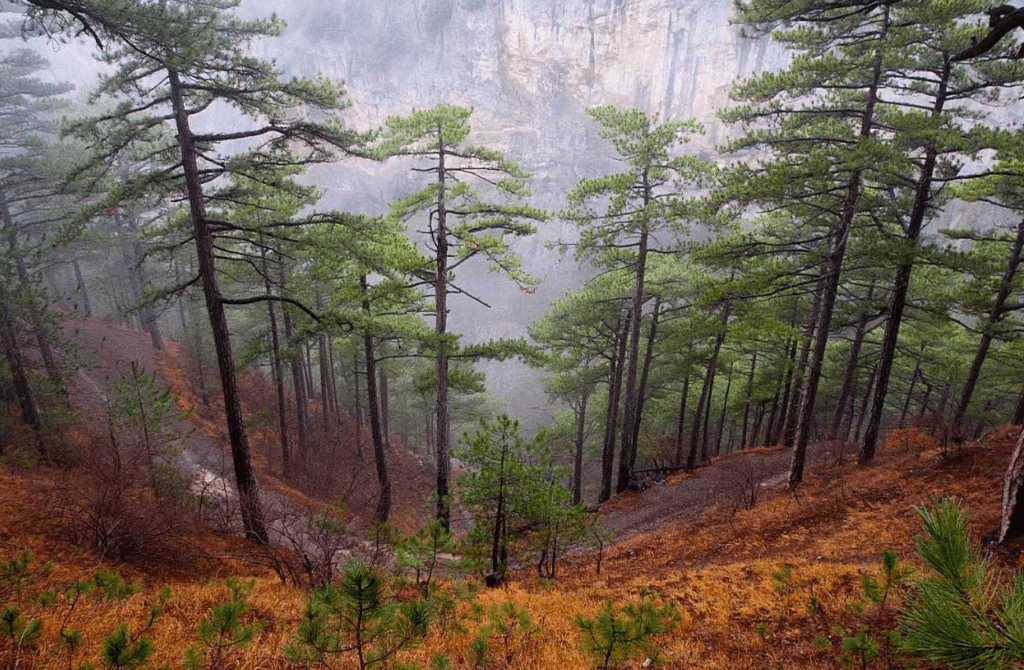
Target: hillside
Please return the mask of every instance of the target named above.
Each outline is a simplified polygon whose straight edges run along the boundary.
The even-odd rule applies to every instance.
[[[592,668],[580,647],[581,634],[572,619],[597,614],[606,598],[626,603],[646,588],[678,606],[682,617],[675,631],[658,640],[666,668],[840,668],[840,627],[851,636],[863,625],[876,632],[893,625],[896,611],[890,606],[857,614],[862,575],[878,575],[882,551],[891,547],[902,560],[917,563],[913,546],[920,524],[914,509],[938,497],[957,497],[971,510],[976,539],[997,524],[1001,475],[1014,444],[1014,430],[1002,429],[946,458],[923,432],[907,427],[890,435],[873,466],[860,468],[826,455],[826,446],[816,444],[808,479],[795,496],[774,483],[765,462],[785,462],[785,454],[769,450],[723,457],[694,476],[678,476],[645,491],[617,497],[602,509],[606,527],[620,527],[620,540],[604,549],[598,575],[596,550],[577,552],[559,564],[557,582],[538,580],[532,568],[521,571],[506,588],[482,591],[475,599],[485,612],[492,604],[513,603],[528,610],[539,628],[532,633],[492,637],[490,668]],[[196,641],[197,624],[228,597],[223,579],[254,580],[245,620],[262,620],[262,629],[248,649],[225,649],[215,667],[238,668],[298,667],[284,659],[284,651],[303,616],[303,590],[281,580],[273,569],[284,554],[265,551],[234,537],[188,522],[167,551],[122,562],[71,542],[61,504],[72,481],[65,472],[39,467],[23,468],[7,462],[0,473],[5,512],[0,519],[0,557],[7,569],[0,592],[4,606],[16,602],[26,620],[41,619],[41,639],[12,655],[10,639],[0,644],[8,667],[77,667],[85,661],[100,664],[101,640],[125,620],[136,635],[164,586],[172,590],[159,618],[145,634],[155,647],[150,666],[180,667],[185,649]],[[421,647],[401,653],[401,660],[425,668],[436,652],[446,652],[456,667],[472,667],[469,647],[479,624],[467,617],[464,631],[431,632]],[[65,588],[99,569],[117,572],[141,588],[137,593],[103,599],[97,586],[76,601]],[[1020,544],[998,550],[993,556],[1002,571],[1020,568]],[[139,335],[107,326],[105,343],[124,337],[118,349],[126,360],[126,340]],[[60,634],[76,628],[82,634],[81,645],[69,651]],[[34,559],[20,572],[11,561],[27,549]],[[98,343],[80,339],[83,357]],[[464,602],[457,611],[469,618],[471,606]],[[76,428],[70,439],[84,439]]]

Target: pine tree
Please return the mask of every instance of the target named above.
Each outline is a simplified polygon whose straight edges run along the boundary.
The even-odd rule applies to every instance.
[[[601,136],[611,142],[621,160],[628,166],[624,171],[592,179],[581,180],[567,195],[567,206],[560,215],[580,227],[580,239],[575,245],[577,259],[585,259],[601,269],[630,273],[632,289],[627,311],[625,375],[625,393],[619,468],[616,490],[620,492],[633,485],[633,472],[637,451],[635,440],[641,420],[642,389],[638,388],[638,374],[640,369],[641,329],[644,306],[650,296],[644,289],[653,234],[669,229],[679,236],[699,213],[692,199],[686,196],[687,190],[703,184],[711,174],[711,165],[694,156],[677,154],[677,146],[687,140],[687,134],[702,130],[695,122],[663,122],[637,109],[621,111],[609,106],[587,110],[602,126]]]
[[[360,138],[335,121],[322,124],[308,122],[299,108],[318,109],[330,114],[343,106],[339,87],[323,79],[282,81],[279,73],[270,65],[246,54],[246,46],[256,38],[278,34],[282,27],[278,19],[241,21],[232,14],[236,0],[192,0],[138,6],[131,13],[133,32],[145,36],[151,48],[125,47],[105,53],[104,59],[116,66],[114,73],[101,79],[98,95],[121,100],[111,112],[74,123],[72,129],[102,151],[107,161],[148,143],[147,153],[168,161],[168,165],[142,173],[124,185],[122,192],[155,188],[176,188],[187,196],[200,277],[212,330],[224,397],[226,419],[246,535],[265,543],[267,534],[250,461],[249,446],[239,400],[232,349],[224,306],[282,298],[271,296],[231,300],[223,295],[218,280],[213,239],[218,235],[252,230],[243,222],[215,221],[208,213],[208,202],[216,199],[217,177],[235,172],[257,174],[275,163],[279,150],[292,145],[302,145],[304,162],[331,160],[333,148],[350,149]],[[218,101],[227,102],[246,120],[229,130],[196,132],[192,125]],[[231,156],[225,144],[245,140],[259,147],[243,156]],[[174,144],[156,144],[165,136]]]
[[[547,220],[546,212],[518,203],[529,194],[526,185],[527,173],[499,152],[469,143],[471,110],[441,103],[432,109],[415,112],[409,116],[389,118],[377,153],[378,157],[407,156],[421,161],[414,171],[434,174],[426,188],[394,202],[390,216],[393,221],[423,225],[426,246],[431,255],[430,267],[418,271],[422,282],[432,288],[434,301],[436,393],[436,422],[437,516],[448,529],[450,522],[451,473],[450,468],[451,422],[449,404],[449,359],[459,350],[448,326],[448,296],[455,291],[482,300],[454,281],[454,270],[475,257],[482,257],[492,269],[502,273],[524,290],[530,291],[536,280],[522,272],[520,260],[513,254],[507,238],[535,233],[535,223]]]

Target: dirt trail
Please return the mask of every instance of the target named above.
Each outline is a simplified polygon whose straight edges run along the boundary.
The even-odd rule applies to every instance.
[[[791,462],[791,451],[782,447],[772,447],[733,454],[715,460],[712,465],[700,468],[691,474],[681,473],[654,484],[642,492],[626,492],[613,498],[601,507],[602,525],[618,541],[655,530],[665,525],[688,519],[720,503],[729,508],[740,510],[769,495],[774,495],[784,490]],[[808,451],[808,467],[816,467],[825,461],[835,461],[835,455],[826,452],[821,445],[812,445]]]
[[[107,410],[108,392],[111,385],[124,376],[130,376],[132,362],[147,373],[159,373],[158,358],[159,352],[153,348],[148,334],[126,328],[112,321],[97,319],[69,318],[62,323],[62,337],[77,344],[77,368],[70,382],[72,408],[80,412],[94,434],[105,434],[109,419]],[[222,450],[209,438],[193,428],[187,421],[180,421],[174,428],[187,436],[185,440],[185,450],[175,458],[174,464],[185,472],[194,486],[205,486],[227,493],[231,488],[231,464]]]

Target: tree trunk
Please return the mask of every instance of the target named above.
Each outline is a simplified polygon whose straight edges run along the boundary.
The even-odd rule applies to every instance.
[[[41,419],[28,376],[25,370],[17,342],[16,327],[9,309],[10,297],[0,277],[0,346],[12,373],[14,389],[19,405],[23,421],[37,432],[41,429]],[[42,457],[46,457],[44,444],[40,440],[39,447]]]
[[[1002,508],[997,542],[1001,544],[1021,535],[1024,530],[1024,502],[1021,495],[1022,487],[1024,483],[1024,431],[1022,431],[1018,439],[1008,467],[1004,475],[1002,494]]]
[[[585,439],[586,413],[590,392],[589,388],[584,388],[581,393],[576,410],[576,430],[574,450],[572,504],[576,506],[582,499],[582,478],[583,456]]]
[[[877,376],[878,367],[877,364],[873,366],[869,376],[865,383],[864,395],[862,401],[854,436],[854,440],[859,442],[864,421],[867,415],[868,409],[868,405]]]
[[[683,387],[680,398],[680,405],[678,417],[676,439],[676,450],[674,466],[677,468],[681,467],[683,463],[684,445],[684,439],[683,441],[686,415],[686,409],[691,375],[689,370],[684,379]]]
[[[283,475],[287,478],[290,470],[289,457],[287,407],[285,398],[283,369],[280,352],[280,343],[278,331],[275,302],[271,299],[267,304],[270,327],[272,354],[271,361],[277,399]],[[261,234],[260,241],[260,251],[265,292],[269,296],[273,294],[265,248]]]
[[[794,489],[802,480],[807,448],[813,423],[817,392],[824,361],[826,347],[830,334],[830,327],[846,248],[859,202],[862,168],[857,168],[851,173],[846,186],[846,193],[837,228],[833,237],[827,268],[822,277],[821,289],[821,303],[815,328],[815,341],[806,377],[802,386],[799,417],[797,421],[788,486]],[[870,137],[874,122],[874,113],[881,76],[881,56],[876,53],[873,69],[872,81],[867,91],[867,97],[859,133],[860,138]],[[883,20],[880,37],[884,37],[888,34],[890,9],[887,4],[883,10]]]
[[[687,460],[686,471],[691,473],[696,469],[699,452],[701,445],[702,419],[705,415],[705,406],[710,404],[710,396],[717,363],[717,358],[725,337],[725,333],[731,308],[731,302],[726,302],[723,309],[721,332],[716,336],[707,368],[702,390],[694,416],[691,432],[690,449]]]
[[[786,448],[792,448],[795,442],[800,407],[802,402],[803,384],[810,356],[811,345],[814,340],[821,302],[821,282],[819,281],[813,296],[810,314],[804,328],[800,357],[793,375],[793,384],[788,407],[786,413],[786,420],[783,435],[783,442]]]
[[[712,411],[713,389],[715,378],[718,372],[716,371],[709,375],[710,382],[708,386],[708,398],[705,409],[702,425],[701,434],[701,442],[700,461],[701,465],[708,465],[711,461],[711,453],[709,435],[709,424]]]
[[[779,414],[776,420],[775,426],[771,428],[769,442],[773,445],[778,444],[784,440],[790,405],[790,398],[793,391],[794,371],[797,367],[796,352],[798,343],[796,338],[792,338],[787,353],[787,359],[790,363],[787,367],[782,398],[780,402]]]
[[[299,345],[293,341],[293,327],[290,310],[286,307],[282,307],[282,315],[286,341],[290,351],[289,356],[289,362],[296,405],[296,422],[299,457],[304,461],[307,453],[309,420],[308,420],[306,396],[301,364],[299,360]],[[280,269],[280,285],[283,292],[285,286],[286,274],[282,263]]]
[[[1021,260],[1024,249],[1024,218],[1018,224],[1014,244],[986,322],[983,327],[977,350],[966,378],[951,421],[951,427],[955,430],[964,421],[982,367],[994,336],[994,329],[1005,316],[1007,300],[1012,289],[1012,284]]]
[[[84,279],[78,258],[72,260],[73,268],[76,280],[76,291],[82,298],[84,313],[86,317],[92,316],[92,309],[87,285]]]
[[[327,352],[327,347],[326,336],[322,331],[318,336],[318,355],[320,383],[322,419],[325,433],[330,431],[331,419],[330,367]],[[322,307],[324,303],[322,295],[318,294],[317,299],[318,307]]]
[[[913,391],[921,369],[921,359],[918,357],[908,388],[903,408],[900,419],[901,424],[905,421],[913,395]]]
[[[646,345],[646,350],[638,390],[636,412],[633,423],[631,461],[629,468],[630,472],[630,481],[633,481],[633,473],[637,456],[639,435],[642,421],[643,411],[647,394],[647,387],[650,369],[652,363],[661,303],[659,297],[656,298]]]
[[[639,419],[639,404],[637,384],[642,314],[644,298],[643,294],[648,240],[647,226],[642,224],[638,246],[629,330],[629,346],[627,356],[625,390],[618,479],[615,492],[620,493],[631,486],[633,478],[633,470],[636,454],[636,446],[634,436],[634,428]],[[643,173],[645,206],[648,193],[646,171]]]
[[[907,260],[899,264],[895,274],[887,322],[881,345],[877,376],[873,393],[871,411],[859,457],[859,463],[866,463],[874,458],[900,327],[914,261],[911,255]],[[936,141],[932,139],[926,143],[921,171],[916,185],[914,202],[906,230],[906,241],[912,250],[917,247],[921,230],[931,202],[931,191],[933,175],[937,161]],[[946,56],[932,113],[934,119],[942,114],[951,72],[949,57]]]
[[[9,254],[14,261],[21,291],[25,298],[28,319],[48,376],[54,389],[67,396],[61,372],[50,344],[50,330],[45,325],[42,313],[42,308],[37,302],[33,294],[28,270],[17,241],[17,231],[6,199],[0,192],[0,209],[9,247]],[[7,295],[8,300],[13,296]]]
[[[448,378],[449,367],[447,333],[448,256],[449,248],[447,221],[446,163],[446,150],[440,122],[438,128],[438,184],[436,204],[436,229],[433,236],[435,248],[435,264],[434,273],[436,356],[435,364],[436,374],[436,402],[435,406],[436,428],[435,440],[436,448],[436,517],[447,532],[451,526],[451,466],[450,455],[451,435]]]
[[[1024,390],[1022,390],[1017,399],[1009,422],[1014,425],[1024,425]]]
[[[364,335],[364,345],[369,417],[377,477],[380,490],[380,496],[375,512],[375,523],[380,524],[387,523],[391,505],[391,487],[386,462],[386,457],[380,417],[381,413],[378,395],[376,362],[373,337],[368,330]],[[362,306],[364,313],[369,317],[370,303],[366,296],[368,285],[364,274],[360,279],[361,288],[364,295]]]
[[[865,315],[858,321],[853,341],[848,355],[843,377],[840,386],[839,396],[836,402],[829,434],[833,439],[837,438],[843,421],[846,408],[852,395],[853,381],[859,361],[860,353],[867,330],[868,315]],[[875,287],[874,280],[869,286],[866,300],[870,307]]]
[[[178,138],[181,150],[187,192],[193,224],[200,272],[217,355],[225,406],[225,413],[243,525],[247,537],[263,544],[268,543],[268,535],[251,460],[244,419],[242,415],[227,321],[216,274],[214,249],[206,218],[206,208],[197,161],[197,149],[190,130],[179,75],[174,69],[168,69],[170,87]]]
[[[353,353],[352,367],[354,390],[355,395],[354,402],[354,413],[356,425],[356,439],[357,455],[360,460],[362,459],[362,439],[363,417],[360,386],[360,372],[357,353]]]
[[[607,501],[611,495],[611,484],[613,472],[619,404],[628,333],[626,325],[631,319],[631,311],[627,311],[625,323],[621,319],[616,328],[617,345],[611,361],[608,400],[602,456],[602,473],[601,488],[598,499],[599,503]]]
[[[734,365],[730,364],[727,376],[727,384],[723,400],[723,404],[720,413],[717,432],[715,454],[717,456],[721,454],[721,443],[724,430],[724,425],[731,388],[731,382]],[[731,453],[731,445],[727,445],[727,453]]]
[[[389,398],[388,377],[385,369],[380,367],[379,372],[380,407],[381,411],[381,427],[386,447],[390,448],[390,421]]]
[[[756,349],[752,354],[746,389],[742,419],[742,426],[740,444],[741,451],[747,448],[748,425],[750,405],[753,391],[753,383],[756,369],[757,355]]]

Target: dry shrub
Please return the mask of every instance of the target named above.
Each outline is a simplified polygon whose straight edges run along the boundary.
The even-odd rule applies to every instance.
[[[140,452],[119,449],[109,441],[93,438],[82,445],[79,463],[59,473],[52,491],[52,516],[60,525],[68,539],[77,545],[91,547],[99,551],[102,557],[120,560],[131,559],[185,560],[188,552],[185,542],[193,515],[187,505],[184,479],[176,480],[176,472],[168,465],[154,468]]]
[[[762,491],[768,480],[774,473],[766,459],[751,457],[722,459],[719,463],[721,477],[713,493],[714,497],[727,507],[731,507],[733,515],[742,509],[752,509],[757,505]]]

